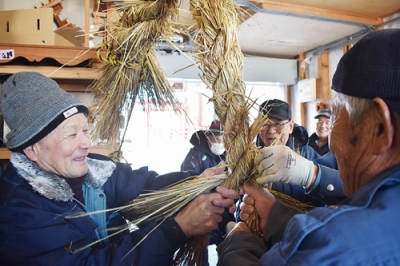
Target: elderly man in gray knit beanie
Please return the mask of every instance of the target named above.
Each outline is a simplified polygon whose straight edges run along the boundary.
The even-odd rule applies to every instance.
[[[109,209],[119,209],[125,204],[147,191],[153,191],[178,182],[199,173],[188,171],[159,175],[145,167],[134,170],[127,164],[116,163],[107,157],[89,153],[91,142],[87,119],[88,109],[77,99],[60,88],[56,82],[38,73],[30,72],[21,72],[9,77],[1,87],[1,107],[5,120],[11,130],[7,137],[7,147],[12,151],[9,164],[0,179],[0,260],[3,265],[54,265],[60,262],[65,265],[172,265],[175,252],[193,236],[208,234],[219,225],[225,208],[235,211],[234,199],[238,197],[237,192],[223,187],[218,187],[217,192],[198,196],[177,214],[162,221],[151,222],[131,231],[132,227],[126,223],[123,214],[118,212],[105,212]],[[124,232],[114,238],[109,238],[108,231],[119,227]],[[224,171],[216,168],[215,173]]]
[[[6,147],[12,151],[21,151],[25,148],[39,141],[66,119],[78,113],[82,113],[87,116],[89,110],[79,100],[72,95],[60,89],[57,83],[51,79],[45,78],[40,74],[35,72],[22,72],[12,76],[3,84],[1,92],[1,109],[10,131],[7,135],[7,140]]]

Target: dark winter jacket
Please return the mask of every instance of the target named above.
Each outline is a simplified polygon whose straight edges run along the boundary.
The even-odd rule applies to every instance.
[[[201,174],[205,169],[218,165],[220,162],[225,160],[225,152],[221,155],[216,155],[212,153],[208,145],[206,134],[204,130],[200,130],[191,135],[190,142],[193,146],[188,153],[181,165],[181,171],[193,170]]]
[[[359,188],[352,196],[339,205],[316,208],[306,214],[294,215],[277,202],[273,206],[264,229],[263,240],[254,234],[246,232],[237,232],[232,234],[218,247],[219,257],[219,266],[232,265],[370,265],[399,265],[400,259],[400,232],[398,222],[400,218],[399,206],[400,202],[400,165],[385,171]]]
[[[325,143],[323,146],[319,147],[318,142],[318,137],[316,133],[314,133],[309,137],[308,144],[308,145],[314,149],[318,154],[322,156],[329,152],[330,151],[328,143]]]
[[[118,238],[111,240],[102,238],[107,236],[107,228],[126,224],[120,215],[114,212],[96,214],[91,216],[85,215],[78,218],[68,218],[67,215],[88,212],[121,206],[147,190],[159,189],[194,174],[190,172],[173,173],[160,176],[146,167],[134,170],[127,164],[116,163],[103,156],[92,155],[98,159],[88,158],[89,171],[85,176],[83,188],[85,200],[85,205],[75,199],[72,190],[64,179],[56,175],[44,171],[20,153],[12,153],[9,164],[0,179],[0,261],[2,265],[164,265],[171,265],[174,252],[187,241],[186,236],[172,217],[155,229],[156,222],[145,225],[132,233],[126,232]],[[100,239],[104,239],[90,247],[89,245]],[[133,248],[141,239],[145,239],[141,244]],[[153,229],[152,233],[144,238]]]
[[[343,181],[342,181],[338,171],[336,158],[331,151],[330,151],[323,156],[313,161],[315,165],[317,165],[319,169],[317,177],[315,183],[313,187],[308,189],[307,193],[312,197],[319,200],[322,205],[329,205],[336,204],[341,202],[347,198],[344,194],[343,185]]]
[[[225,160],[225,152],[221,155],[216,155],[212,153],[208,145],[207,138],[205,131],[200,130],[192,134],[190,142],[193,146],[188,153],[181,165],[181,171],[193,170],[199,173],[201,173],[208,168],[213,167],[219,164],[220,162]],[[226,211],[225,211],[223,215],[223,220],[219,224],[218,228],[211,231],[209,244],[212,245],[212,244],[219,245],[223,240],[226,234],[225,230],[227,223],[231,221],[235,221],[234,215]]]

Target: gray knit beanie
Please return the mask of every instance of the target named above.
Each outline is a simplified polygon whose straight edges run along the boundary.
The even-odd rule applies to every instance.
[[[77,98],[61,89],[56,82],[39,73],[33,72],[20,72],[9,77],[3,84],[1,88],[1,108],[5,121],[10,129],[10,131],[7,135],[6,147],[12,151],[21,151],[25,148],[39,141],[53,130],[66,119],[77,113],[84,113],[87,117],[88,109]]]
[[[355,44],[341,59],[338,65],[332,81],[332,89],[340,93],[351,96],[362,98],[372,99],[378,97],[384,100],[392,110],[400,113],[400,29],[386,29],[370,33]]]

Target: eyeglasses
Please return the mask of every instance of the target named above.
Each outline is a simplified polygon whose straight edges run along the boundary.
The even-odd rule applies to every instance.
[[[291,120],[286,121],[288,122],[282,123],[267,123],[265,124],[263,129],[268,129],[273,128],[277,131],[282,131],[284,129],[285,125],[289,123]]]
[[[331,125],[331,121],[330,120],[326,121],[319,120],[318,119],[317,124],[324,124],[330,126]]]

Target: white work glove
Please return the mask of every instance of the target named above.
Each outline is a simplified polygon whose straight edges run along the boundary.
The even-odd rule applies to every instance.
[[[273,182],[280,182],[302,186],[308,189],[313,181],[314,170],[314,166],[313,162],[303,157],[288,147],[283,145],[266,147],[262,148],[255,158],[255,162],[258,166],[260,177],[256,179],[257,183],[262,184],[267,184]]]

